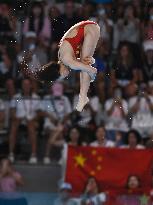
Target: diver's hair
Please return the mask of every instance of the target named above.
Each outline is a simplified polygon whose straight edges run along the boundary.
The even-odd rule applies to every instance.
[[[51,83],[56,80],[60,77],[60,71],[59,73],[60,68],[60,64],[56,62],[51,62],[37,69],[34,69],[37,71],[32,71],[29,69],[27,64],[23,64],[22,63],[23,67],[22,69],[24,74],[29,77],[29,78],[34,79],[43,83]]]
[[[43,82],[47,82],[49,83],[56,80],[60,77],[60,71],[59,73],[60,65],[56,62],[51,62],[43,66],[42,67],[37,73],[37,76],[38,80],[42,81]]]

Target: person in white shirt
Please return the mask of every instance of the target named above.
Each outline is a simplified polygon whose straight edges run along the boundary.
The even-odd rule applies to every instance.
[[[71,184],[66,182],[62,182],[59,187],[59,195],[55,200],[53,204],[54,205],[76,205],[75,201],[73,201],[72,197],[71,199],[72,186]]]
[[[67,96],[64,95],[64,90],[63,85],[62,83],[57,81],[50,87],[50,94],[45,96],[44,97],[42,105],[42,111],[45,117],[44,128],[46,131],[49,130],[49,132],[54,130],[55,128],[56,130],[56,124],[64,122],[64,124],[66,124],[68,123],[69,115],[71,114],[72,110],[71,104]]]
[[[106,132],[104,126],[99,126],[96,131],[96,140],[94,142],[90,143],[90,146],[97,147],[113,147],[111,148],[115,147],[115,143],[113,141],[109,140],[106,139]]]
[[[122,92],[120,88],[116,88],[114,91],[114,95],[113,97],[106,100],[105,105],[106,117],[105,122],[105,126],[107,133],[108,138],[114,141],[115,140],[116,132],[119,131],[123,133],[123,134],[127,132],[129,128],[128,125],[127,120],[128,108],[128,104],[126,100],[122,98]]]
[[[19,93],[15,95],[12,99],[10,103],[11,115],[12,113],[11,120],[11,126],[9,140],[9,158],[13,163],[14,159],[14,151],[16,142],[17,132],[20,124],[22,124],[22,123],[26,125],[28,130],[28,135],[32,149],[31,158],[30,156],[29,163],[37,163],[36,151],[37,145],[37,140],[35,122],[36,122],[37,112],[40,108],[40,97],[36,94],[31,92],[32,86],[31,88],[31,83],[29,79],[24,79],[22,82],[22,93]]]
[[[141,137],[139,133],[135,130],[130,130],[127,134],[125,140],[126,138],[126,145],[119,146],[121,147],[119,148],[123,148],[136,149],[144,149],[145,147],[139,143],[141,142]]]
[[[98,183],[94,177],[89,177],[87,181],[83,195],[80,198],[80,205],[88,205],[92,204],[97,205],[102,205],[106,202],[106,198],[107,198],[105,193],[100,193],[99,186],[98,188]]]
[[[153,95],[149,95],[145,84],[142,84],[139,89],[138,94],[133,97],[132,96],[129,100],[129,112],[131,115],[131,127],[136,130],[141,134],[143,138],[147,138],[151,131],[152,131],[153,125]]]

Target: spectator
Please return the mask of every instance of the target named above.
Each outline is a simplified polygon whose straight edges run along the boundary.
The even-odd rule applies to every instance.
[[[11,163],[8,159],[4,159],[1,161],[0,174],[0,189],[1,193],[0,200],[0,204],[16,205],[19,204],[23,205],[27,205],[27,203],[26,199],[19,195],[21,194],[17,193],[17,188],[23,185],[24,183],[23,179],[20,173],[15,170]]]
[[[53,43],[57,43],[57,45],[62,37],[63,31],[61,31],[61,26],[62,18],[59,10],[56,6],[52,6],[49,10],[49,17],[51,21],[52,27],[52,39],[51,39]]]
[[[56,129],[56,124],[58,124],[60,122],[66,124],[64,125],[68,125],[69,116],[72,111],[70,102],[68,98],[63,94],[64,90],[63,85],[61,82],[55,82],[50,88],[50,94],[45,96],[44,97],[43,102],[42,113],[45,118],[44,127],[44,128],[46,132],[50,132]]]
[[[97,17],[95,18],[91,18],[91,20],[94,20],[99,24],[101,32],[101,37],[103,41],[107,42],[107,44],[109,44],[111,39],[112,32],[113,26],[113,21],[110,19],[109,18],[107,12],[108,11],[104,8],[103,4],[98,4],[97,7],[98,11],[97,12]],[[112,45],[109,45],[109,49],[110,47]]]
[[[31,92],[31,83],[29,79],[24,79],[22,82],[22,92],[18,94],[15,95],[11,102],[12,117],[12,121],[9,139],[9,153],[10,151],[9,157],[12,162],[14,161],[14,151],[16,142],[16,138],[18,134],[18,131],[17,133],[20,124],[22,123],[26,123],[27,128],[31,146],[32,146],[32,152],[31,156],[29,160],[29,163],[37,163],[36,150],[37,146],[36,144],[37,140],[35,123],[37,115],[37,112],[40,108],[40,99],[38,95],[34,93]]]
[[[62,150],[60,157],[59,163],[62,165],[65,165],[67,158],[67,153],[68,145],[74,146],[85,145],[86,145],[86,143],[81,141],[80,137],[80,133],[78,129],[78,128],[75,127],[70,129],[68,136],[68,144],[66,141],[63,136],[63,129],[64,129],[63,125],[58,125],[55,132],[54,133],[49,140],[47,145],[46,154],[44,159],[44,163],[46,164],[50,164],[50,156],[49,158],[50,151],[54,148],[52,147],[57,147],[61,150]]]
[[[71,26],[72,27],[75,24],[79,22],[80,20],[77,16],[77,14],[75,12],[75,6],[74,1],[69,0],[65,1],[64,8],[64,14],[61,15],[60,18],[62,21],[60,27],[61,38],[63,36],[65,32],[69,30]]]
[[[7,51],[6,49],[5,53],[3,53],[2,57],[2,61],[0,63],[0,86],[4,88],[5,82],[8,80],[6,79],[12,78],[16,78],[17,72],[16,64],[15,63],[11,56]]]
[[[7,3],[3,2],[1,2],[0,5],[0,26],[1,30],[0,35],[0,41],[2,41],[6,43],[9,41],[11,41],[13,38],[12,28],[11,25],[10,10],[9,5]]]
[[[44,10],[44,8],[41,2],[38,2],[36,1],[32,3],[30,12],[29,16],[25,19],[25,22],[23,28],[23,33],[25,33],[29,31],[32,31],[36,33],[38,38],[45,41],[49,41],[51,37],[51,24],[48,18],[49,17],[45,17]]]
[[[125,42],[126,43],[120,44],[118,52],[118,55],[113,65],[111,72],[111,79],[112,85],[113,87],[118,86],[122,86],[123,88],[127,86],[127,85],[131,83],[132,84],[138,81],[138,69],[136,64],[133,59],[133,53],[131,52],[129,44]]]
[[[1,98],[0,101],[0,135],[2,131],[3,134],[3,130],[4,131],[6,127],[5,126],[5,104],[3,100]]]
[[[99,126],[96,131],[96,141],[95,141],[91,143],[90,142],[90,146],[97,147],[113,147],[111,148],[115,147],[115,143],[113,141],[109,140],[107,140],[106,136],[106,132],[104,127],[103,126]]]
[[[122,145],[121,147],[123,148],[136,149],[144,149],[145,147],[143,145],[139,144],[141,141],[141,137],[139,133],[135,130],[130,130],[126,135],[125,137],[126,141],[126,145]]]
[[[144,21],[144,23],[142,25],[142,29],[143,39],[146,40],[153,40],[153,28],[152,30],[153,24],[153,5],[149,4],[148,7],[146,14],[148,15],[147,20],[148,21]]]
[[[130,175],[127,180],[126,190],[126,194],[121,195],[117,197],[115,205],[120,204],[124,205],[127,204],[134,205],[138,205],[142,203],[143,203],[143,197],[145,198],[145,204],[147,205],[151,205],[150,197],[148,197],[148,194],[143,187],[141,191],[141,182],[138,176],[136,175]],[[143,196],[142,195],[143,193]]]
[[[106,119],[105,126],[107,133],[107,137],[112,140],[115,140],[116,132],[118,131],[122,132],[123,136],[128,130],[127,116],[128,112],[128,104],[126,100],[122,98],[122,91],[120,88],[116,88],[114,91],[114,96],[111,98],[107,99],[105,103]]]
[[[144,60],[143,67],[141,69],[141,81],[147,84],[148,83],[153,85],[153,40],[148,40],[150,41],[146,41],[143,43],[144,49]]]
[[[140,39],[140,25],[139,20],[135,15],[134,7],[132,5],[128,5],[130,6],[127,6],[124,13],[124,17],[119,19],[118,19],[114,27],[113,44],[113,48],[116,49],[121,41],[127,41],[133,43],[138,43]]]
[[[130,175],[127,180],[127,185],[126,185],[128,189],[133,190],[133,189],[137,189],[141,187],[141,183],[139,177],[135,175]]]
[[[1,161],[0,178],[0,190],[3,192],[12,193],[17,191],[17,187],[23,185],[23,179],[21,175],[16,171],[14,169],[11,163],[8,159],[4,159]]]
[[[153,99],[152,95],[149,95],[148,92],[147,88],[145,84],[144,85],[142,84],[139,89],[138,95],[134,95],[136,96],[130,98],[129,101],[129,112],[131,115],[131,127],[141,133],[142,137],[145,138],[147,137],[149,133],[152,128],[153,124],[152,125],[153,117],[152,113],[153,109]]]
[[[153,149],[153,129],[148,137],[148,138],[146,142],[146,148],[150,148]]]
[[[105,203],[106,201],[106,194],[104,193],[100,193],[99,186],[98,188],[98,183],[94,177],[89,177],[87,181],[87,183],[85,187],[83,195],[81,197],[80,201],[80,205],[89,205],[87,204],[101,205]]]
[[[55,200],[54,205],[75,205],[75,203],[71,199],[70,195],[72,190],[72,185],[66,182],[64,182],[60,185],[59,189],[60,187],[59,197]]]

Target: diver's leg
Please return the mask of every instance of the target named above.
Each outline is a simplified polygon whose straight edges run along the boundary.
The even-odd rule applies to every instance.
[[[82,47],[81,56],[81,60],[82,60],[87,57],[92,56],[93,56],[95,50],[99,37],[99,31],[95,32],[89,32],[85,37],[84,42]],[[79,111],[82,110],[85,105],[88,101],[87,95],[90,85],[90,81],[91,79],[87,72],[85,72],[81,71],[80,76],[80,90],[79,101],[77,106],[77,110]]]

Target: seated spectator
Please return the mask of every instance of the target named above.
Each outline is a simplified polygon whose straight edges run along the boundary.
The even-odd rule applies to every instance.
[[[102,39],[102,41],[108,44],[108,48],[110,49],[111,45],[111,43],[110,45],[111,40],[113,25],[113,21],[109,18],[108,13],[108,11],[104,8],[103,4],[97,4],[97,17],[95,18],[91,18],[91,20],[96,21],[100,27],[101,35],[100,35]]]
[[[105,204],[106,200],[106,194],[104,193],[100,193],[99,186],[98,188],[98,183],[94,177],[89,177],[87,181],[87,183],[84,190],[83,194],[80,199],[80,205],[87,205],[92,204],[97,205],[101,205]]]
[[[138,69],[136,64],[134,61],[133,57],[134,57],[132,52],[131,51],[128,43],[124,43],[120,44],[118,52],[118,56],[117,56],[111,71],[111,78],[112,86],[114,87],[119,86],[123,87],[123,88],[127,86],[128,84],[137,82],[138,80]]]
[[[51,37],[51,24],[48,17],[45,17],[44,10],[44,8],[41,2],[34,1],[36,2],[33,2],[31,7],[29,16],[25,19],[25,22],[23,28],[23,33],[25,33],[29,31],[32,31],[36,33],[38,38],[45,41],[49,41]]]
[[[0,134],[4,132],[2,131],[4,131],[6,127],[5,126],[5,117],[6,119],[5,112],[5,104],[3,100],[1,98],[0,101]]]
[[[126,142],[126,145],[122,145],[121,148],[138,149],[144,149],[145,147],[143,145],[139,144],[141,141],[141,135],[135,130],[131,130],[126,134],[125,138]]]
[[[4,159],[1,161],[0,174],[0,190],[3,192],[12,193],[17,191],[17,187],[23,185],[23,180],[22,176],[18,172],[14,170],[14,168],[11,163],[8,159]]]
[[[17,69],[16,65],[14,63],[14,59],[13,61],[12,57],[8,51],[7,50],[3,53],[2,57],[2,61],[0,63],[0,87],[3,87],[3,89],[5,84],[8,78],[9,79],[14,77],[14,78],[16,77]]]
[[[37,112],[40,108],[40,99],[38,95],[34,93],[31,92],[31,83],[29,79],[24,79],[22,82],[22,92],[18,94],[17,93],[11,101],[11,105],[10,106],[12,113],[12,120],[10,132],[9,141],[9,149],[10,155],[9,153],[9,158],[13,163],[14,159],[14,151],[16,142],[16,138],[18,134],[18,129],[20,124],[23,123],[27,126],[28,131],[28,135],[32,149],[32,153],[30,158],[29,163],[37,163],[36,151],[37,145],[36,127],[35,125],[37,114]]]
[[[152,114],[153,108],[153,96],[151,95],[149,95],[147,88],[145,84],[142,84],[139,89],[138,94],[133,97],[132,96],[129,100],[129,112],[131,116],[131,127],[141,133],[142,137],[144,138],[148,137],[148,135],[153,126],[153,112]]]
[[[95,141],[91,143],[90,142],[90,146],[97,147],[115,147],[115,143],[113,141],[109,140],[107,140],[106,136],[106,132],[104,127],[103,126],[99,126],[96,131],[96,141]]]
[[[114,27],[113,44],[113,48],[116,50],[120,42],[125,41],[127,41],[133,43],[138,43],[140,39],[140,24],[139,20],[135,15],[134,11],[134,7],[132,5],[128,5],[125,10],[123,18],[119,18],[116,23]]]
[[[44,127],[45,131],[49,133],[55,129],[56,129],[56,124],[58,124],[60,122],[65,124],[66,127],[69,123],[69,116],[72,111],[71,105],[69,99],[65,96],[63,92],[64,92],[63,84],[60,82],[55,82],[50,88],[50,94],[44,96],[42,104],[42,114],[45,118]]]
[[[63,182],[59,187],[59,194],[58,198],[54,201],[54,205],[75,205],[75,204],[71,198],[70,196],[71,194],[72,189],[72,185],[66,182]]]
[[[11,163],[8,159],[4,159],[1,161],[0,174],[0,193],[1,191],[0,198],[0,204],[17,205],[21,204],[22,205],[27,205],[27,203],[26,199],[21,196],[17,191],[17,188],[23,185],[24,183],[23,179],[20,173],[15,170]]]
[[[127,180],[126,188],[125,193],[120,195],[116,197],[116,199],[113,204],[116,205],[127,205],[125,204],[136,205],[143,204],[143,201],[145,197],[145,204],[147,205],[151,205],[150,197],[148,195],[150,194],[146,193],[149,191],[145,191],[145,188],[141,187],[142,185],[140,180],[138,176],[136,175],[130,175]]]
[[[75,127],[70,129],[68,136],[68,143],[64,138],[63,134],[64,126],[62,125],[58,125],[55,132],[54,133],[48,141],[46,150],[46,154],[44,158],[44,163],[46,164],[50,164],[51,160],[50,159],[50,152],[52,152],[54,147],[60,148],[58,150],[58,151],[62,150],[62,151],[60,155],[59,164],[65,166],[65,165],[67,158],[67,153],[68,145],[74,146],[85,145],[86,145],[86,143],[82,141],[80,137],[80,133],[78,129],[78,128]],[[56,157],[55,155],[54,158]]]
[[[59,29],[61,30],[57,30],[58,35],[61,34],[61,38],[67,30],[75,24],[79,22],[81,20],[78,17],[76,12],[75,11],[76,7],[75,9],[75,5],[74,1],[68,0],[64,2],[64,14],[60,15],[59,20],[60,18],[61,22]]]
[[[153,28],[152,30],[153,22],[153,6],[152,4],[148,4],[148,8],[146,12],[147,16],[148,14],[147,18],[147,22],[146,20],[143,21],[142,28],[143,39],[146,40],[153,40]]]
[[[116,133],[117,131],[122,132],[123,136],[128,130],[127,116],[128,112],[128,104],[126,100],[122,97],[122,91],[120,88],[116,88],[115,90],[114,88],[114,93],[113,97],[106,100],[105,105],[106,117],[105,122],[105,126],[107,133],[107,135],[108,139],[115,140]]]
[[[150,135],[149,135],[145,145],[146,145],[146,149],[147,148],[151,149],[149,148],[153,149],[153,129],[150,133]]]
[[[153,85],[153,40],[148,40],[150,41],[144,41],[143,45],[144,49],[144,60],[143,65],[141,69],[141,81],[145,83],[149,83],[149,84]]]
[[[139,177],[135,175],[130,175],[127,180],[127,184],[126,185],[127,189],[131,190],[140,188],[141,187],[141,183]]]
[[[47,63],[48,61],[47,50],[47,46],[45,42],[45,41],[38,40],[38,39],[35,32],[31,31],[28,32],[24,34],[23,43],[23,49],[18,55],[18,63],[22,63],[23,60],[25,60],[28,65],[29,65],[30,69],[34,69],[35,67],[37,68],[41,65],[43,65]]]
[[[51,39],[54,44],[55,42],[58,43],[62,37],[63,30],[62,32],[61,27],[62,18],[60,12],[60,10],[55,6],[57,5],[55,5],[51,7],[48,12],[49,13],[49,17],[51,21],[52,27],[52,37]]]
[[[6,43],[7,42],[12,40],[13,36],[13,34],[11,24],[10,12],[10,8],[8,4],[3,1],[1,1],[0,4],[0,29],[1,27],[0,34],[0,41],[2,41]]]

